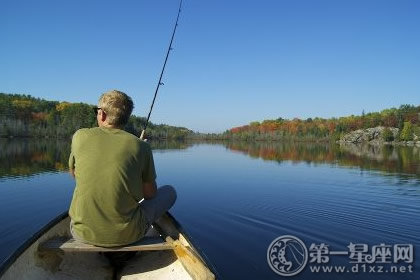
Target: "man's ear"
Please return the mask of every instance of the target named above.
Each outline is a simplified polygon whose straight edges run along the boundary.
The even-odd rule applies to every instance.
[[[100,118],[101,116],[101,120],[103,123],[106,119],[106,114],[102,109],[101,111],[101,115]]]

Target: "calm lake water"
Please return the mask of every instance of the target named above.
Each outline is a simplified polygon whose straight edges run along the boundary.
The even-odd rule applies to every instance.
[[[267,249],[275,238],[285,235],[292,235],[302,240],[308,251],[308,264],[293,279],[419,279],[420,237],[420,147],[372,147],[368,146],[284,143],[187,143],[161,142],[152,144],[158,176],[158,185],[173,184],[178,192],[178,200],[171,211],[213,263],[222,279],[281,279],[282,277],[272,271],[267,262]],[[0,139],[0,262],[4,261],[18,246],[58,214],[68,209],[75,182],[66,172],[70,143],[63,141]],[[348,272],[338,273],[312,272],[310,268],[316,266],[316,252],[329,259],[324,265],[354,266],[359,252],[362,258],[358,265],[358,273]],[[397,255],[401,258],[396,265],[405,267],[406,272],[384,272],[392,266]],[[289,246],[285,257],[295,265],[299,265],[299,256],[294,258]],[[364,263],[364,254],[376,252],[376,262]],[[347,255],[328,255],[320,248],[347,253]],[[401,248],[410,248],[409,244],[414,247],[414,258],[411,264],[409,250],[404,253]],[[355,243],[353,256],[347,246]],[[369,272],[369,266],[374,266],[375,272]],[[383,264],[380,260],[392,262]],[[409,272],[409,264],[414,272]]]

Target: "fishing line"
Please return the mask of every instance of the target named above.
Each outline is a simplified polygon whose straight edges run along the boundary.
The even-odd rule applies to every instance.
[[[143,140],[145,132],[147,128],[151,114],[160,86],[165,84],[162,81],[163,74],[165,69],[170,52],[172,49],[172,45],[173,41],[176,31],[181,10],[183,0],[180,0],[179,7],[175,24],[173,30],[169,46],[168,47],[166,55],[162,69],[160,75],[156,88],[152,102],[150,108],[144,127],[139,138]]]

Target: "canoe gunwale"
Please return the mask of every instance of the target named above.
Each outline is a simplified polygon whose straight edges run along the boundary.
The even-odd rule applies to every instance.
[[[43,235],[60,222],[68,217],[68,211],[64,211],[64,212],[60,214],[52,220],[49,222],[38,231],[34,234],[15,250],[3,263],[0,268],[0,279],[3,275],[18,258],[35,242]]]
[[[183,227],[174,217],[168,210],[166,213],[172,221],[177,229],[184,237],[192,248],[197,254],[203,263],[205,263],[209,270],[214,274],[215,278],[216,279],[220,279],[220,275],[218,274],[216,269],[214,265],[210,260],[210,259],[200,247],[194,241],[194,240]]]

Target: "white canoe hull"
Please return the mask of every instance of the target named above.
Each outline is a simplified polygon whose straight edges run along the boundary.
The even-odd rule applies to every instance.
[[[87,279],[91,280],[102,279],[123,279],[127,280],[140,279],[215,279],[214,275],[202,257],[193,246],[184,233],[180,231],[179,226],[171,216],[166,216],[165,228],[173,234],[178,233],[178,241],[196,256],[198,261],[198,266],[196,261],[185,261],[176,250],[148,251],[139,252],[121,269],[117,271],[103,254],[88,252],[46,252],[39,250],[39,245],[47,240],[58,237],[71,237],[69,227],[70,219],[66,214],[62,214],[21,247],[3,266],[0,271],[0,279],[5,280],[26,279],[30,280],[47,279]],[[146,235],[153,236],[160,236],[156,230],[152,229]]]

